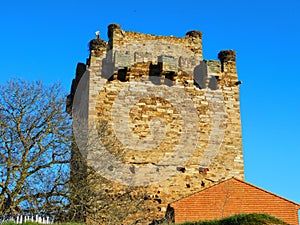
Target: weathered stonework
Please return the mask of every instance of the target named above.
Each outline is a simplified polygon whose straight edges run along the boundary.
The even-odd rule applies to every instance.
[[[86,78],[85,91],[80,90],[80,104],[84,106],[88,124],[87,133],[97,133],[102,144],[111,155],[125,166],[121,177],[114,180],[99,173],[89,175],[90,189],[93,196],[91,203],[93,211],[87,214],[87,221],[91,223],[106,224],[147,224],[165,217],[169,203],[208,187],[217,182],[233,177],[244,179],[238,78],[236,71],[235,52],[231,50],[220,51],[218,60],[202,60],[202,34],[198,31],[189,31],[184,38],[159,36],[123,31],[118,24],[108,25],[108,44],[98,37],[90,42],[90,56],[86,64],[86,72],[81,72],[82,64],[79,65],[68,100],[68,109],[71,113],[76,88],[80,80]],[[95,143],[89,137],[87,150],[85,156],[89,167],[97,168],[97,164],[106,165],[93,149]],[[173,170],[165,177],[155,177],[155,172],[166,168]],[[157,168],[140,177],[138,172],[146,166]],[[177,147],[182,161],[172,161],[172,154]],[[108,171],[118,171],[115,165],[109,165]],[[193,152],[185,152],[193,142]],[[143,88],[148,91],[145,95],[139,91]],[[144,185],[135,181],[148,180]],[[126,120],[129,126],[120,126]],[[149,148],[142,149],[145,142]],[[193,115],[192,119],[185,115]],[[163,176],[158,172],[156,176]],[[124,179],[121,183],[117,179]],[[160,87],[161,92],[155,87]]]

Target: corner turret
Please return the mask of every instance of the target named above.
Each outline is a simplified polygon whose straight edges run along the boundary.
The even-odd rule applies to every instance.
[[[225,82],[225,86],[232,86],[236,85],[238,81],[236,65],[236,52],[233,50],[223,50],[219,52],[218,57],[221,63],[221,70],[223,74],[223,78]]]
[[[201,56],[202,59],[202,34],[201,32],[196,30],[193,30],[186,33],[186,37],[184,38],[188,39],[189,45],[191,46],[189,46],[194,53]]]
[[[106,50],[106,42],[102,39],[100,37],[100,33],[101,32],[97,31],[94,33],[96,34],[96,38],[91,40],[89,43],[90,56],[93,56],[98,57],[102,55]]]

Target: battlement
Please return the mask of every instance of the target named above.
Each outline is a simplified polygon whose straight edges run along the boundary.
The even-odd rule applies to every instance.
[[[135,32],[127,31],[123,31],[119,24],[112,24],[108,26],[108,34],[109,42],[108,40],[109,49],[116,49],[121,46],[127,45],[133,42],[142,40],[146,42],[149,41],[153,41],[166,42],[170,44],[178,44],[184,46],[196,54],[198,58],[202,59],[202,33],[199,31],[190,31],[186,33],[185,37],[180,38],[172,36],[160,36]],[[138,46],[136,46],[136,47],[138,51]]]
[[[202,32],[194,30],[187,32],[184,37],[164,36],[158,36],[154,35],[122,30],[121,26],[117,24],[109,24],[107,34],[109,39],[108,44],[98,36],[94,39],[90,41],[90,56],[87,65],[90,66],[102,64],[102,76],[108,79],[117,79],[122,77],[122,81],[126,81],[135,80],[134,75],[129,73],[132,68],[141,63],[148,64],[150,61],[150,71],[149,76],[171,76],[174,81],[174,77],[181,73],[189,74],[191,80],[195,81],[197,87],[204,88],[210,86],[207,84],[213,82],[214,90],[220,82],[227,63],[232,61],[235,65],[235,59],[236,53],[232,50],[225,50],[220,52],[218,56],[220,61],[216,60],[203,60],[202,55]],[[237,77],[235,71],[231,72],[231,84],[225,83],[231,85],[237,82]],[[121,72],[124,75],[118,76]],[[139,77],[141,75],[135,74]]]
[[[150,62],[151,66],[150,70],[150,74],[154,76],[165,76],[173,78],[183,71],[193,76],[193,69],[202,59],[202,33],[199,31],[188,31],[185,36],[181,38],[172,36],[159,36],[148,34],[144,34],[136,32],[125,31],[117,24],[109,24],[107,34],[109,39],[108,44],[98,36],[94,39],[90,41],[90,56],[87,63],[89,66],[94,64],[97,60],[101,59],[104,73],[101,75],[109,79],[122,78],[122,81],[127,81],[135,79],[133,75],[128,73],[131,69],[133,67],[137,64]],[[102,59],[105,54],[105,60]],[[121,73],[124,75],[116,75]]]

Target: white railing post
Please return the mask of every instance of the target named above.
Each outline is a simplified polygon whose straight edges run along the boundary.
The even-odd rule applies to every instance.
[[[5,215],[0,215],[0,225],[6,222],[15,222],[13,223],[20,224],[25,223],[29,221],[35,222],[41,224],[53,224],[53,219],[49,216],[42,216],[37,214],[33,215],[20,214],[16,215],[11,215],[3,216]]]

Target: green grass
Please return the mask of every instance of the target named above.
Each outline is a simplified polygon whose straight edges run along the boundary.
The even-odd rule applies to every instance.
[[[180,225],[262,225],[266,224],[265,225],[273,223],[283,225],[287,225],[286,223],[274,217],[270,216],[266,214],[240,214],[233,216],[229,217],[219,220],[215,220],[200,222],[187,222]]]
[[[31,221],[27,221],[27,222],[22,223],[22,225],[38,225],[38,223],[32,222]],[[13,222],[5,222],[1,225],[19,225]]]
[[[215,220],[199,222],[188,222],[181,224],[176,224],[179,225],[267,225],[274,224],[283,225],[287,225],[286,223],[274,217],[270,216],[266,214],[240,214],[233,216],[229,217],[219,220]],[[83,223],[67,222],[69,223],[60,223],[55,225],[86,225]],[[39,225],[38,223],[27,221],[29,222],[23,223],[21,224],[23,225]],[[3,225],[19,225],[12,222],[5,222],[7,223],[3,223]]]
[[[71,222],[66,222],[57,224],[58,225],[85,225],[85,223]],[[54,225],[55,225],[55,224],[54,223]]]

